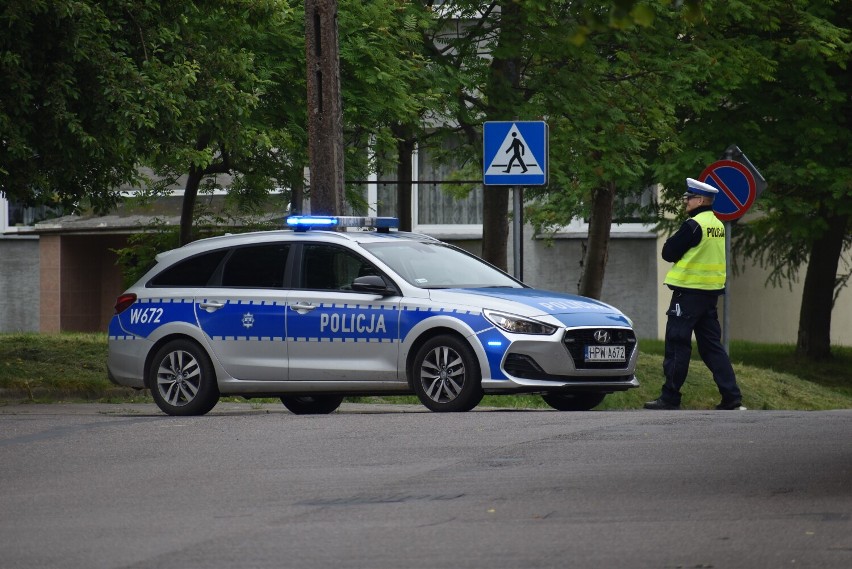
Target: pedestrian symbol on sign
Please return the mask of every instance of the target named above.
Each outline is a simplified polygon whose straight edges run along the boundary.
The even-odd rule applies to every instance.
[[[511,173],[512,164],[516,159],[523,169],[523,173],[527,173],[528,169],[522,158],[525,152],[525,145],[516,138],[518,135],[515,131],[510,134],[514,138],[509,149],[506,150],[506,153],[512,152],[513,154],[504,173]]]

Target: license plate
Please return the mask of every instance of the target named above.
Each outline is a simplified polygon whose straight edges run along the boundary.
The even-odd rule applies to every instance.
[[[585,347],[585,362],[626,362],[626,357],[625,346],[621,345],[610,346],[594,345],[589,345]]]

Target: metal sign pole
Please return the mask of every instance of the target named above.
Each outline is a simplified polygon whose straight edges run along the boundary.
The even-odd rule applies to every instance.
[[[726,279],[726,289],[723,298],[722,336],[722,341],[723,347],[726,353],[730,354],[729,345],[729,306],[731,266],[731,230],[732,224],[729,222],[724,222],[725,234]]]
[[[730,306],[731,247],[732,239],[731,231],[733,222],[742,217],[760,195],[766,186],[766,180],[736,145],[731,145],[724,152],[721,160],[709,165],[700,176],[701,181],[712,184],[721,190],[714,205],[714,210],[718,218],[725,224],[726,277],[726,293],[723,300],[722,317],[722,345],[729,354]],[[719,208],[720,198],[723,204]]]
[[[519,280],[523,281],[523,263],[522,242],[523,220],[522,197],[522,186],[513,186],[513,260],[514,276]]]

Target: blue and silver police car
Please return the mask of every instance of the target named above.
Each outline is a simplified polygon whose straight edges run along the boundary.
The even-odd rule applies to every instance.
[[[118,385],[149,389],[158,406],[169,415],[202,415],[213,408],[221,396],[279,397],[288,410],[298,414],[329,413],[337,409],[344,396],[414,394],[432,411],[467,411],[477,406],[484,394],[535,393],[557,410],[588,410],[601,403],[606,394],[639,386],[634,374],[638,354],[637,341],[629,319],[616,308],[593,299],[534,289],[461,249],[428,236],[391,230],[392,218],[289,217],[290,230],[256,232],[203,239],[158,255],[155,266],[118,298],[109,329],[108,377]]]

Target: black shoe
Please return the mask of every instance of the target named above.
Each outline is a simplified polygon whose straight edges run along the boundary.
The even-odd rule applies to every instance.
[[[679,410],[681,406],[671,404],[667,402],[660,398],[644,403],[644,409],[657,410]]]
[[[742,406],[742,402],[739,400],[731,401],[727,401],[727,402],[723,400],[716,406],[716,410],[739,410]]]

